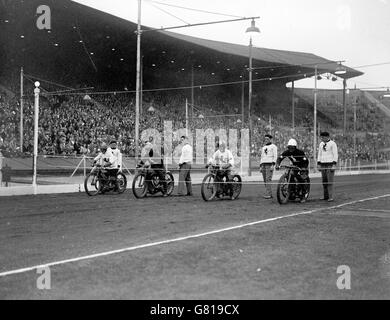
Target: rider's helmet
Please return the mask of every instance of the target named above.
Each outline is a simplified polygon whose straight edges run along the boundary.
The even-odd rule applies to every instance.
[[[290,149],[290,152],[293,152],[297,147],[297,141],[294,139],[290,139],[288,142],[287,147],[289,151]]]
[[[290,147],[297,147],[297,141],[294,139],[290,139],[288,142],[287,146]]]

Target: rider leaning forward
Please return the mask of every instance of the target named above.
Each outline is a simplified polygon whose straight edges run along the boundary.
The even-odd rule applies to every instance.
[[[288,158],[290,159],[293,165],[299,168],[299,170],[293,170],[293,178],[297,180],[299,186],[302,188],[304,184],[304,180],[305,180],[308,174],[308,167],[309,163],[308,159],[303,151],[297,148],[297,141],[294,139],[290,139],[287,146],[287,150],[282,153],[280,157],[278,157],[276,165],[276,170],[280,170],[280,164],[283,159]],[[306,202],[306,198],[302,198],[301,203]],[[299,189],[298,192],[299,194]]]

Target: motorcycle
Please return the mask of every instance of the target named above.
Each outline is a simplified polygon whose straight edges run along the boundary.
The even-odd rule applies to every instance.
[[[86,193],[90,196],[95,196],[100,193],[100,194],[104,194],[106,192],[113,191],[119,194],[121,194],[126,190],[127,186],[127,179],[125,175],[121,172],[117,173],[116,177],[109,176],[108,170],[100,165],[94,165],[90,173],[86,177],[84,181],[84,188]]]
[[[294,176],[294,171],[300,173],[304,171],[296,166],[288,165],[280,167],[286,169],[285,173],[280,177],[277,187],[277,191],[276,193],[279,204],[285,204],[291,201],[295,201],[296,199],[303,200],[307,200],[310,192],[310,180],[309,176],[305,173],[301,176],[303,182],[300,184]]]
[[[207,165],[206,168],[208,168],[208,174],[204,178],[202,182],[201,189],[201,194],[204,201],[210,201],[216,198],[221,198],[225,196],[233,197],[231,199],[237,199],[241,192],[242,186],[242,179],[240,175],[234,174],[231,181],[227,181],[227,177],[224,172],[219,165]]]
[[[135,197],[139,199],[147,196],[148,194],[153,195],[157,194],[159,192],[163,192],[163,181],[161,181],[159,173],[155,170],[164,170],[163,174],[165,175],[165,180],[167,188],[167,194],[168,196],[172,194],[174,189],[174,178],[171,172],[166,170],[162,168],[151,168],[150,165],[146,165],[141,163],[137,165],[137,172],[133,179],[132,188],[133,193]]]

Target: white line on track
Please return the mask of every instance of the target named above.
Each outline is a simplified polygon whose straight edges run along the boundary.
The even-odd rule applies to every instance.
[[[186,236],[155,242],[110,251],[63,260],[51,262],[44,264],[18,269],[7,271],[0,273],[0,277],[4,277],[27,272],[40,268],[49,267],[96,258],[102,257],[115,254],[146,248],[192,239],[238,229],[265,223],[298,216],[310,214],[321,211],[336,209],[346,206],[367,201],[380,199],[381,198],[390,197],[389,193],[384,195],[358,200],[348,202],[338,205],[310,210],[272,218],[251,222],[221,229],[214,230],[202,233]]]
[[[369,209],[357,208],[353,208],[348,210],[355,211],[371,212],[373,212],[389,213],[390,213],[390,210],[376,209]]]

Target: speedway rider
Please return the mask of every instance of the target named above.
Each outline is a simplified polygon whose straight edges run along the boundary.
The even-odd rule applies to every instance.
[[[309,162],[304,152],[297,148],[297,141],[294,139],[290,139],[287,146],[287,150],[285,151],[278,157],[276,165],[276,170],[280,170],[280,164],[283,159],[288,158],[290,159],[293,165],[299,168],[299,170],[293,170],[293,178],[298,182],[298,186],[297,195],[299,192],[303,186],[305,182],[304,181],[308,175],[308,168]],[[301,203],[306,202],[306,198],[302,198]]]
[[[234,166],[234,158],[231,152],[231,151],[226,148],[226,144],[223,140],[219,143],[219,147],[218,150],[217,150],[209,161],[209,164],[216,165],[220,165],[221,177],[222,179],[225,175],[227,179],[228,186],[230,186],[229,181],[231,181],[233,177],[232,173],[232,169]],[[233,191],[230,187],[230,197],[233,201],[234,198],[233,193]],[[219,186],[217,186],[217,194],[218,196]]]
[[[94,159],[94,164],[98,163],[100,165],[105,169],[107,170],[108,176],[108,177],[112,177],[115,179],[118,172],[118,164],[117,159],[113,154],[108,148],[106,143],[102,143],[100,147],[100,152]]]
[[[146,168],[150,167],[154,172],[156,172],[161,182],[163,196],[166,197],[168,188],[165,176],[164,164],[163,164],[158,152],[157,147],[154,146],[153,141],[153,137],[149,137],[149,140],[146,140],[143,148],[141,151],[141,162]]]

